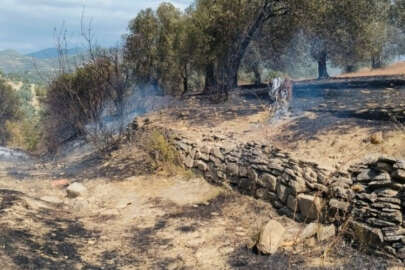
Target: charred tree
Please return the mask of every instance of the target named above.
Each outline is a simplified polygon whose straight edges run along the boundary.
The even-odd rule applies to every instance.
[[[325,51],[324,54],[323,52],[318,60],[318,79],[328,79],[329,77],[329,75],[327,69],[327,54]]]
[[[214,63],[210,63],[206,66],[205,71],[205,80],[204,93],[208,94],[209,93],[213,92],[213,90],[216,86],[217,88],[217,80],[215,74],[215,65]]]

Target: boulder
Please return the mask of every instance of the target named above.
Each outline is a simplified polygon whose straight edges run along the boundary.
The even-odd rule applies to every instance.
[[[264,254],[268,254],[270,255],[275,253],[278,249],[282,243],[285,237],[285,229],[283,225],[282,225],[278,222],[274,220],[271,220],[263,227],[260,233],[259,240],[256,246],[258,250],[259,251]]]
[[[315,220],[321,218],[321,212],[324,204],[322,199],[318,197],[310,195],[302,194],[301,194],[296,198],[298,199],[298,203],[299,209],[304,218],[308,220]]]
[[[87,192],[87,189],[83,184],[76,182],[68,186],[66,190],[67,192],[68,197],[73,198],[75,198],[82,195]]]

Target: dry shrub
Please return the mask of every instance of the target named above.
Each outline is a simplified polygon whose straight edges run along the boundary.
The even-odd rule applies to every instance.
[[[181,175],[187,178],[192,178],[193,174],[190,170],[186,170],[183,165],[179,153],[171,141],[161,132],[157,130],[153,130],[149,135],[145,144],[146,150],[152,157],[157,167],[169,175]]]

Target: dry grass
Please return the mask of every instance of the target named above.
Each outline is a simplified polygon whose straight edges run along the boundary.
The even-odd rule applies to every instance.
[[[351,77],[372,76],[378,76],[399,75],[405,75],[405,62],[398,62],[383,68],[377,69],[364,68],[359,70],[359,71],[352,73],[348,73],[342,74],[336,77]]]

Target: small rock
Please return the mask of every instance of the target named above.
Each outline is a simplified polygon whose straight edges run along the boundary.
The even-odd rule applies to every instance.
[[[370,136],[370,142],[373,144],[382,144],[384,141],[383,137],[383,133],[381,132],[377,132],[375,133]]]
[[[299,237],[299,239],[303,240],[309,238],[310,238],[316,235],[318,230],[319,224],[317,223],[311,223],[307,225],[301,233]]]
[[[331,199],[329,202],[329,204],[330,208],[343,211],[343,212],[347,212],[350,206],[350,203],[336,200],[337,199]]]
[[[61,189],[67,187],[70,183],[70,181],[66,179],[61,179],[57,180],[53,180],[51,184],[53,188],[56,188]]]
[[[87,192],[87,189],[83,184],[76,182],[69,185],[66,190],[67,192],[68,197],[73,198],[75,198],[82,195]]]
[[[282,201],[284,203],[286,202],[289,194],[286,186],[282,184],[279,184],[277,187],[277,195],[281,202]]]
[[[405,169],[397,169],[393,174],[393,176],[394,178],[399,180],[401,181],[405,181]]]
[[[307,189],[305,181],[303,178],[298,177],[294,182],[294,180],[290,181],[289,185],[294,194],[297,194],[302,193],[307,191]]]
[[[364,171],[363,169],[357,177],[357,181],[361,182],[365,182],[370,181],[377,175],[377,172],[373,170],[369,169],[365,169]]]
[[[376,168],[380,169],[378,170],[383,170],[389,172],[391,172],[393,170],[393,166],[392,163],[382,162],[384,161],[380,161],[376,163]]]
[[[260,180],[263,184],[265,187],[269,187],[271,192],[272,191],[274,192],[276,191],[277,183],[277,178],[275,176],[268,174],[263,174]]]
[[[269,255],[273,254],[277,251],[285,237],[285,229],[283,225],[282,225],[278,222],[274,220],[270,220],[262,229],[260,235],[259,240],[256,246],[259,251],[264,254],[269,254]]]
[[[328,226],[322,226],[324,225],[319,226],[319,228],[317,232],[317,237],[318,241],[322,241],[327,240],[335,236],[336,234],[336,227],[332,224]]]
[[[201,161],[196,161],[194,164],[196,168],[202,172],[206,172],[208,170],[208,166],[205,162]]]

